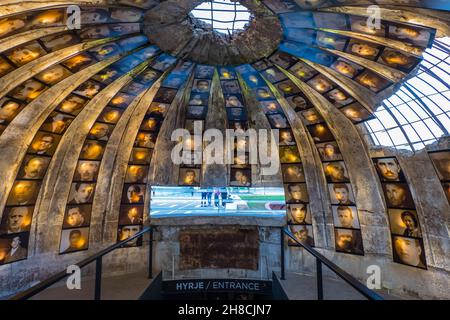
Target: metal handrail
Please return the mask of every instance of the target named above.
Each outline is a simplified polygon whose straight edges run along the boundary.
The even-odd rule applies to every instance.
[[[379,294],[372,290],[368,288],[351,275],[331,261],[314,249],[309,245],[301,242],[297,240],[290,230],[286,228],[282,228],[281,235],[283,239],[283,233],[290,237],[294,242],[303,248],[311,254],[316,258],[317,276],[318,298],[319,300],[323,300],[323,294],[322,271],[322,263],[324,264],[332,271],[347,283],[353,288],[365,297],[370,300],[384,300]],[[284,271],[282,267],[282,280],[284,277]]]
[[[127,243],[149,232],[150,232],[149,257],[149,270],[148,277],[151,278],[152,276],[152,227],[147,227],[142,230],[131,237],[116,243],[83,260],[76,264],[80,269],[93,262],[96,261],[95,284],[95,291],[94,300],[100,300],[101,294],[101,285],[102,263],[102,257],[114,250],[123,246]],[[8,300],[25,300],[30,298],[48,288],[54,284],[71,275],[65,270],[55,274],[43,281],[42,281],[26,290],[13,296]]]

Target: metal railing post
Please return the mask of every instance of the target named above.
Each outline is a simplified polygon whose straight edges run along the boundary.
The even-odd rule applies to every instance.
[[[323,287],[322,268],[322,262],[318,259],[316,257],[316,266],[317,284],[317,294],[318,300],[323,300]]]
[[[148,278],[151,279],[153,278],[153,274],[152,270],[153,266],[153,229],[151,229],[149,233],[149,256],[148,261],[149,265],[148,274]]]
[[[100,300],[101,298],[101,292],[102,272],[102,256],[101,256],[96,259],[96,263],[95,282],[95,290],[94,299],[96,300]]]
[[[285,259],[284,238],[284,232],[283,228],[280,228],[280,241],[281,259],[281,280],[285,280]]]

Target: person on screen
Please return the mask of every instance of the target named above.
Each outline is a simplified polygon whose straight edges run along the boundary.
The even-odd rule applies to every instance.
[[[405,211],[401,213],[401,219],[405,226],[405,229],[403,233],[404,236],[413,237],[421,237],[421,235],[418,222],[416,217],[412,212],[408,211]]]
[[[127,198],[129,203],[142,203],[144,200],[144,190],[142,190],[141,186],[137,185],[132,185],[128,187],[127,194]]]
[[[385,184],[386,194],[388,205],[388,206],[393,207],[407,207],[408,205],[407,201],[408,199],[407,194],[408,196],[408,190],[407,192],[406,187],[398,184]]]
[[[305,243],[310,246],[314,246],[314,242],[313,238],[309,235],[309,232],[306,226],[304,226],[298,230],[294,233],[294,235],[298,240],[299,242],[304,243]]]
[[[402,237],[395,237],[394,242],[395,253],[396,253],[400,261],[405,264],[421,268],[425,268],[425,264],[422,260],[422,247],[420,244],[419,240],[415,239],[408,238]]]
[[[300,205],[298,206],[291,206],[290,210],[291,212],[292,219],[293,221],[291,222],[298,224],[304,224],[306,221],[307,212],[307,208],[306,205]]]
[[[307,197],[306,192],[306,190],[302,188],[303,187],[299,184],[295,184],[291,185],[288,185],[288,189],[289,197],[291,202],[300,203],[304,202],[305,201]]]
[[[33,142],[31,146],[32,149],[35,153],[40,155],[45,154],[52,149],[53,145],[54,145],[55,139],[52,135],[48,134],[43,134],[43,135]]]
[[[68,238],[69,242],[69,244],[68,248],[63,251],[63,253],[68,253],[79,250],[80,249],[84,246],[84,240],[82,236],[82,234],[80,230],[74,230],[70,231]]]
[[[21,246],[21,240],[19,236],[15,236],[17,237],[13,237],[10,244],[11,248],[9,252],[6,255],[3,261],[3,263],[9,263],[25,259],[27,258],[27,249]]]
[[[31,158],[25,163],[24,168],[24,174],[23,178],[26,179],[37,179],[42,178],[46,168],[46,160],[43,159],[45,158],[38,157],[35,157]]]
[[[81,204],[91,202],[94,191],[94,186],[96,185],[89,183],[75,183],[74,188],[73,196],[70,202],[70,203]]]
[[[86,219],[85,217],[86,215],[80,207],[74,207],[69,209],[68,209],[66,221],[69,226],[72,227],[79,227],[84,225]]]
[[[196,172],[193,170],[189,170],[189,169],[185,171],[184,179],[183,180],[184,184],[189,185],[193,185],[198,184],[198,183],[196,176]]]
[[[19,233],[27,230],[27,226],[29,226],[29,221],[30,215],[29,208],[25,207],[12,207],[9,212],[7,219],[7,232],[8,234]]]
[[[378,170],[383,178],[388,181],[399,181],[400,179],[400,175],[401,169],[396,158],[385,158],[383,159],[377,159],[376,161],[376,165]]]
[[[353,221],[354,220],[353,213],[351,208],[347,206],[339,206],[337,209],[337,216],[341,227],[346,228],[354,228]]]
[[[340,205],[354,205],[354,204],[350,199],[350,191],[347,185],[345,184],[333,184],[333,188],[334,194],[336,199]]]

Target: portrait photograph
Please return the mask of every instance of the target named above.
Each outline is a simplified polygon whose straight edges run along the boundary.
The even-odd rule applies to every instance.
[[[129,161],[129,164],[150,164],[152,154],[152,150],[151,149],[143,148],[136,148],[136,147],[132,149],[132,150]]]
[[[238,107],[242,108],[245,107],[243,98],[241,94],[226,94],[224,95],[225,101],[225,106],[228,107]]]
[[[200,180],[201,176],[200,169],[192,168],[180,168],[179,173],[179,185],[188,186],[197,186],[200,184]]]
[[[302,225],[307,224],[311,224],[311,216],[309,210],[309,205],[302,203],[298,204],[288,204],[287,206],[289,221],[288,219],[289,224],[295,225],[299,224]]]
[[[345,106],[353,102],[355,102],[354,101],[353,97],[348,94],[340,88],[337,88],[332,90],[325,94],[325,97],[337,107],[339,108],[343,106]]]
[[[26,81],[12,90],[11,95],[12,98],[23,101],[27,102],[31,102],[35,99],[47,89],[46,85],[40,82],[33,79],[31,79]]]
[[[101,160],[102,157],[105,149],[105,143],[101,141],[91,140],[86,140],[81,150],[79,158],[81,159],[88,160]]]
[[[169,104],[171,104],[175,97],[177,93],[177,91],[176,89],[166,88],[160,88],[156,94],[154,100],[152,101],[157,102],[159,102]]]
[[[199,106],[201,105],[206,106],[208,105],[209,97],[209,93],[194,93],[192,92],[190,96],[189,103],[189,105],[194,105]]]
[[[423,269],[427,269],[425,257],[425,252],[422,239],[411,238],[400,236],[394,235],[392,236],[393,250],[393,258],[394,262],[415,267]]]
[[[128,94],[136,96],[143,92],[145,90],[149,87],[136,81],[131,81],[130,83],[120,90],[127,93]]]
[[[281,164],[286,163],[300,163],[301,159],[297,146],[280,146],[279,149],[279,156]]]
[[[98,121],[100,121],[111,124],[116,124],[119,120],[123,113],[123,111],[122,109],[107,107],[105,107],[98,119]]]
[[[110,13],[108,9],[98,8],[84,8],[81,12],[81,22],[83,25],[86,24],[99,24],[104,23],[110,21],[109,16],[110,18]]]
[[[324,76],[322,75],[318,75],[306,83],[309,85],[317,91],[322,94],[329,91],[334,88],[334,83],[329,80]]]
[[[35,204],[37,198],[41,183],[39,181],[23,180],[16,180],[13,185],[7,200],[7,206],[22,206]]]
[[[297,58],[287,53],[281,51],[277,51],[277,52],[270,56],[269,59],[270,61],[284,69],[288,69],[295,64],[298,60]]]
[[[316,37],[315,41],[317,46],[321,47],[333,49],[341,51],[343,51],[347,43],[348,39],[347,37],[336,35],[338,34],[328,33],[330,32],[317,31]]]
[[[88,134],[87,139],[97,140],[102,141],[108,141],[109,137],[112,132],[114,128],[114,126],[112,125],[100,122],[95,122]]]
[[[332,162],[323,162],[323,166],[326,178],[328,182],[349,182],[349,178],[347,170],[344,162],[342,161],[336,161]]]
[[[23,104],[13,100],[7,98],[4,98],[0,99],[0,124],[7,124],[13,120],[21,110],[23,106]]]
[[[249,88],[253,89],[257,87],[261,87],[265,85],[264,81],[263,80],[258,73],[256,73],[253,71],[247,73],[241,74],[244,80],[245,81]]]
[[[339,148],[336,141],[330,141],[332,142],[328,142],[316,144],[318,151],[322,161],[328,161],[343,160],[343,158]]]
[[[62,254],[70,253],[74,252],[88,249],[89,241],[89,227],[85,227],[81,228],[74,228],[62,230],[61,237],[60,248],[59,253]]]
[[[398,69],[405,72],[410,72],[416,65],[420,63],[420,59],[411,55],[406,54],[396,50],[391,49],[386,47],[383,51],[380,57],[377,61],[380,63],[387,65],[393,68]]]
[[[248,128],[248,124],[245,122],[234,121],[230,121],[229,124],[229,128],[232,129],[238,133],[240,132],[241,133],[245,132]]]
[[[166,115],[170,107],[170,104],[166,104],[157,102],[153,102],[147,111],[146,115],[150,116],[151,117],[155,117],[164,118]]]
[[[236,80],[230,80],[226,81],[222,80],[221,83],[222,90],[224,94],[237,94],[241,93],[241,88],[240,90],[239,82]]]
[[[258,71],[261,71],[270,67],[274,65],[269,61],[264,59],[261,60],[257,61],[252,64],[252,67]],[[236,68],[239,69],[239,70],[245,66],[240,66]]]
[[[96,61],[93,57],[86,53],[81,53],[77,55],[62,62],[63,65],[73,72],[77,72],[82,69],[96,62]]]
[[[378,75],[373,72],[366,70],[358,76],[357,76],[355,80],[362,85],[368,88],[374,92],[377,93],[385,89],[392,84],[390,81]]]
[[[349,78],[354,78],[360,71],[364,70],[364,68],[346,59],[342,58],[338,58],[331,66],[331,68],[343,75]]]
[[[299,78],[305,81],[310,79],[319,73],[314,69],[305,63],[301,61],[300,61],[288,70]]]
[[[92,208],[91,205],[70,205],[66,207],[63,225],[63,229],[76,228],[83,227],[87,227],[90,225]]]
[[[15,48],[5,52],[6,57],[18,67],[22,66],[30,62],[47,54],[47,53],[38,42],[34,41],[26,45],[15,47]]]
[[[51,10],[47,10],[39,12],[31,19],[31,28],[39,28],[51,26],[59,26],[63,24],[66,18],[66,10],[58,9],[49,9]]]
[[[104,44],[97,47],[91,49],[87,51],[92,55],[98,60],[106,59],[108,58],[122,53],[122,50],[117,43],[112,42],[110,43]]]
[[[284,80],[287,78],[285,74],[282,72],[276,67],[271,67],[261,72],[261,73],[269,82],[274,83]]]
[[[146,189],[146,185],[144,184],[125,184],[123,190],[121,203],[124,204],[143,204],[144,202]]]
[[[274,114],[278,113],[283,114],[283,110],[277,101],[273,100],[274,101],[271,100],[267,101],[260,101],[259,103],[263,110],[263,111],[266,115],[269,114]]]
[[[161,72],[163,72],[165,71],[175,63],[177,59],[167,54],[165,54],[163,53],[153,61],[152,62],[151,67]]]
[[[372,114],[358,102],[356,102],[352,104],[345,107],[341,108],[342,113],[348,118],[355,124],[357,124],[367,120],[375,118],[376,117]]]
[[[260,87],[253,89],[253,93],[258,101],[265,100],[271,100],[275,99],[275,98],[272,93],[268,87]]]
[[[0,37],[4,38],[18,32],[25,31],[28,26],[27,17],[26,15],[17,15],[19,16],[14,16],[7,18],[1,19],[0,22]]]
[[[10,73],[14,68],[11,64],[4,59],[5,58],[0,57],[0,77],[1,77],[6,74]]]
[[[118,231],[118,236],[117,241],[122,241],[127,239],[135,235],[139,232],[141,231],[142,227],[141,225],[130,225],[126,226],[119,226]],[[123,245],[125,246],[123,247],[129,247],[140,246],[142,243],[142,237],[138,237],[138,238],[132,240]]]
[[[135,78],[137,82],[139,82],[144,85],[149,86],[157,80],[161,75],[162,74],[158,71],[148,68],[140,74]]]
[[[296,95],[294,95],[286,98],[286,99],[291,107],[297,112],[308,109],[309,110],[311,110],[307,108],[312,108],[313,106],[309,100],[304,96],[300,94]]]
[[[219,67],[218,69],[220,80],[224,80],[237,79],[237,76],[235,71],[234,68],[230,67]]]
[[[271,114],[267,115],[267,117],[272,128],[275,129],[281,129],[290,128],[290,123],[289,125],[287,118],[283,115],[285,114],[278,113],[276,114]]]
[[[229,121],[246,121],[247,119],[247,110],[244,108],[228,108],[226,109],[227,115],[227,117]]]
[[[101,84],[95,81],[91,80],[87,80],[75,90],[74,89],[73,93],[90,99],[97,95],[103,87]]]
[[[281,167],[282,172],[283,176],[283,181],[286,182],[290,183],[299,182],[305,182],[304,170],[302,164],[283,164]]]
[[[319,124],[307,126],[308,131],[310,132],[311,136],[316,143],[330,142],[335,140],[334,137],[329,128],[325,123],[319,123]]]
[[[57,134],[63,134],[65,131],[69,126],[75,117],[56,112],[52,112],[50,116],[46,119],[44,123],[41,127],[40,130],[49,132]]]
[[[307,190],[306,185],[305,183],[298,183],[294,184],[285,184],[284,187],[285,191],[286,203],[308,203],[309,198]]]
[[[394,209],[388,209],[389,220],[390,222],[391,233],[395,235],[403,236],[408,237],[421,238],[422,234],[419,221],[416,210]]]
[[[28,245],[29,235],[28,231],[23,233],[0,236],[0,265],[12,263],[18,261],[27,259],[28,253]]]
[[[385,37],[386,30],[386,26],[382,23],[380,23],[380,27],[376,26],[368,26],[367,23],[368,22],[367,18],[364,18],[350,15],[349,18],[350,19],[351,31],[360,33],[364,33],[370,35],[382,37]]]
[[[407,183],[396,183],[388,182],[390,183],[384,182],[386,183],[382,183],[382,186],[386,201],[387,206],[393,208],[405,208],[414,209],[415,207],[412,196],[410,192],[409,187]]]
[[[18,233],[27,232],[30,230],[31,225],[34,206],[28,206],[30,207],[23,206],[18,207],[6,207],[1,221],[0,230],[0,234],[14,234]]]
[[[385,158],[374,158],[373,161],[376,169],[381,180],[381,181],[392,182],[398,182],[405,181],[405,179],[399,163],[397,159],[393,157],[387,157]]]
[[[337,252],[359,255],[364,255],[363,245],[362,241],[361,230],[341,229],[335,227],[335,248]]]
[[[333,205],[332,208],[333,214],[333,218],[335,227],[351,229],[359,229],[360,227],[356,206],[346,205]]]
[[[431,29],[428,29],[403,25],[398,25],[391,23],[389,27],[388,37],[395,40],[399,40],[417,46],[424,47],[428,47],[430,41],[432,37]]]
[[[52,35],[44,37],[40,39],[46,49],[52,52],[74,45],[80,42],[80,40],[77,35],[71,32],[67,32],[67,33]]]
[[[312,225],[291,225],[290,227],[291,231],[295,237],[299,242],[308,244],[310,246],[314,246],[314,240],[313,229]],[[289,245],[294,246],[297,244],[293,241],[289,240]]]
[[[191,105],[187,107],[186,114],[186,118],[191,119],[205,119],[207,114],[208,108],[207,106],[201,106]]]
[[[84,182],[74,182],[76,183],[72,183],[69,195],[68,202],[70,204],[83,204],[92,203],[94,195],[96,183]]]
[[[212,79],[213,77],[214,72],[215,68],[213,66],[205,65],[197,65],[195,69],[195,78],[200,79]]]
[[[138,62],[139,60],[138,64],[153,57],[158,54],[160,50],[157,46],[153,45],[150,45],[134,53],[133,54],[133,58],[135,58]],[[172,59],[165,59],[164,64],[164,68],[167,64],[171,64],[170,60]],[[160,73],[158,74],[161,74],[161,70]],[[151,69],[150,67],[149,70]]]
[[[47,157],[32,155],[26,155],[24,159],[20,168],[19,173],[17,177],[20,179],[31,180],[36,180],[43,179],[46,172],[47,172],[47,168],[50,162],[51,158]]]
[[[353,193],[352,188],[350,183],[334,183],[332,184],[328,184],[328,186],[330,197],[331,203],[334,204],[340,205],[351,206],[355,205],[355,199]]]
[[[144,132],[140,131],[142,132],[138,132],[134,144],[134,146],[138,147],[147,148],[154,148],[156,141],[156,136],[154,133],[148,132]]]
[[[285,97],[286,97],[297,94],[301,91],[300,90],[291,80],[286,80],[276,84],[276,86]]]
[[[129,165],[127,169],[127,171],[125,181],[127,183],[146,183],[147,181],[148,170],[148,166],[144,165]]]
[[[193,84],[192,91],[192,92],[201,93],[208,93],[210,90],[211,80],[201,79],[195,79]]]
[[[243,187],[250,187],[251,185],[251,169],[232,168],[230,174],[230,186]]]
[[[73,74],[71,72],[61,65],[56,65],[54,66],[49,68],[36,75],[35,78],[48,85],[53,85],[68,77]]]
[[[450,181],[450,150],[446,150],[448,151],[434,152],[430,152],[429,155],[435,167],[438,174],[440,180],[443,181]]]
[[[121,205],[119,215],[119,225],[141,225],[143,222],[143,214],[144,206],[140,205]]]
[[[39,155],[43,155],[52,156],[61,138],[61,136],[46,132],[39,131],[35,136],[29,147],[27,153]]]
[[[79,160],[77,164],[76,171],[75,170],[73,181],[88,182],[95,182],[97,177],[100,165],[100,161],[95,161]]]
[[[156,132],[158,132],[162,123],[161,119],[153,117],[146,117],[143,121],[141,125],[140,130]]]
[[[347,47],[346,52],[347,52],[351,54],[356,55],[369,60],[375,60],[383,47],[367,42],[362,41],[355,39],[351,39]]]
[[[282,146],[289,146],[296,145],[296,142],[292,130],[288,129],[282,129],[280,130],[279,131],[279,145]]]

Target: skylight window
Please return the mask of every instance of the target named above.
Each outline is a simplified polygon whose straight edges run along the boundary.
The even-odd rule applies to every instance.
[[[250,13],[247,8],[243,6],[238,2],[233,2],[229,0],[214,0],[210,1],[204,2],[196,7],[191,11],[192,15],[197,19],[205,23],[206,26],[220,33],[230,35],[239,30],[243,30],[250,20]]]

